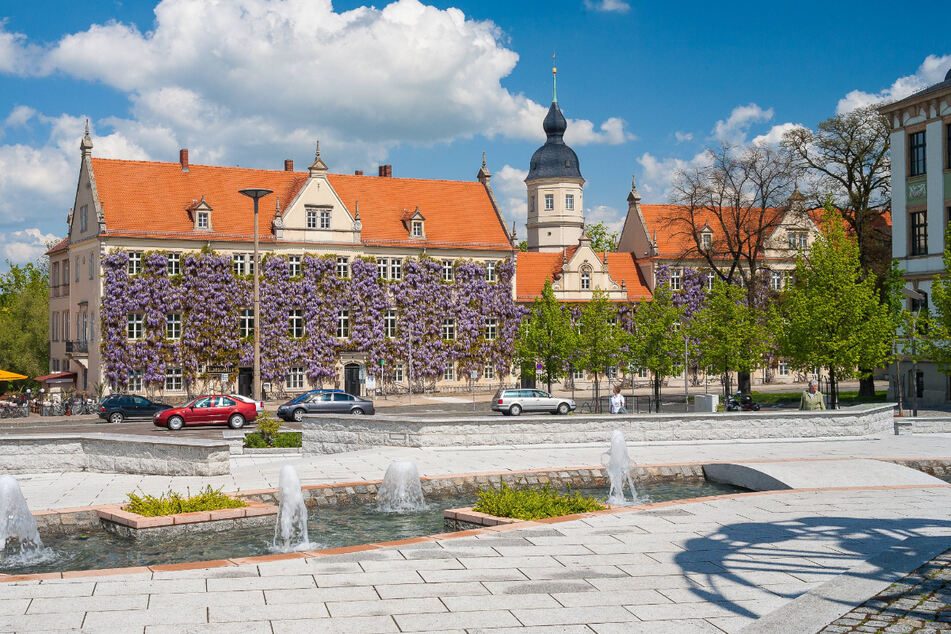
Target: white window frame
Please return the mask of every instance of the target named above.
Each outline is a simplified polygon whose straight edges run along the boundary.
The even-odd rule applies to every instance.
[[[142,379],[143,373],[140,371],[130,371],[128,377],[128,392],[142,392]]]
[[[305,225],[307,229],[318,229],[318,209],[308,208],[305,210],[306,216]]]
[[[129,313],[127,316],[127,339],[131,341],[138,341],[143,339],[144,335],[144,319],[142,313]]]
[[[580,278],[580,290],[591,290],[591,272],[585,269],[581,271]]]
[[[565,209],[568,211],[574,211],[574,195],[570,193],[565,195]]]
[[[304,318],[302,309],[290,309],[288,312],[288,334],[291,338],[298,339],[305,337],[305,329]]]
[[[455,340],[456,336],[455,327],[455,318],[448,318],[443,320],[442,327],[442,339],[451,341]]]
[[[495,379],[495,368],[492,364],[488,364],[484,366],[483,375],[483,379]]]
[[[484,334],[484,338],[488,341],[493,341],[497,338],[497,334],[498,324],[497,318],[492,317],[488,318],[485,318]]]
[[[790,373],[788,360],[782,359],[778,361],[777,374],[780,376],[789,376]]]
[[[127,265],[127,273],[130,275],[135,275],[141,273],[142,269],[142,252],[129,252],[129,259]],[[78,259],[77,257],[76,274],[76,281],[79,282]]]
[[[341,339],[345,339],[349,338],[350,332],[350,318],[348,309],[340,309],[337,314],[337,329],[336,327],[337,338]]]
[[[167,275],[172,276],[181,274],[181,254],[177,253],[169,253],[168,256],[167,271]]]
[[[393,382],[397,383],[401,383],[405,380],[404,365],[394,365],[392,369],[392,378]]]
[[[395,338],[397,330],[397,311],[394,309],[387,309],[384,314],[384,336],[389,339]]]
[[[496,269],[497,265],[495,261],[489,261],[485,263],[485,278],[487,282],[495,282],[497,277]]]
[[[327,209],[320,210],[320,229],[327,230],[331,229],[331,221],[332,219],[331,210]]]
[[[443,281],[448,282],[453,281],[454,277],[454,269],[452,260],[444,259],[442,262],[442,277]]]
[[[254,329],[255,325],[254,320],[254,313],[253,309],[242,309],[239,315],[239,333],[242,338],[250,338],[254,336]]]
[[[304,388],[305,382],[305,368],[301,366],[296,366],[290,368],[286,377],[286,388],[288,389],[299,390]]]
[[[175,312],[170,313],[166,313],[166,322],[165,335],[167,339],[173,340],[177,340],[181,339],[182,333],[182,317],[181,313]]]
[[[386,258],[377,258],[377,268],[378,278],[385,280],[389,278],[389,260]]]
[[[544,205],[545,211],[550,211],[554,210],[554,194],[544,194],[545,207]]]
[[[572,373],[572,378],[575,380],[584,380],[584,374],[585,374],[583,369],[575,369]]]
[[[443,381],[455,381],[455,370],[454,363],[450,362],[444,370],[443,377]]]
[[[712,244],[712,234],[709,232],[703,232],[700,237],[701,239],[701,247],[703,250],[707,250],[711,248]]]
[[[236,254],[232,254],[232,268],[234,275],[239,275],[237,276],[245,275],[247,270],[246,265],[246,259],[244,254],[234,253]]]
[[[681,290],[681,270],[677,268],[671,268],[670,273],[669,282],[671,290],[677,291]]]
[[[712,290],[716,279],[716,273],[712,271],[708,271],[706,275],[706,286],[707,290]]]
[[[781,271],[770,271],[770,286],[772,290],[782,290],[783,284],[783,276]]]
[[[347,279],[350,277],[350,273],[349,258],[344,256],[338,256],[336,259],[336,273],[339,278],[343,279]]]
[[[401,258],[392,258],[390,261],[390,280],[402,280],[402,263],[403,263]]]
[[[302,266],[301,261],[302,259],[300,255],[292,255],[288,257],[289,269],[289,275],[292,277],[297,277],[302,275]]]
[[[165,377],[165,391],[182,391],[184,386],[183,375],[183,371],[181,367],[167,367]]]
[[[415,220],[411,222],[411,237],[416,238],[422,238],[424,235],[423,226],[423,222],[419,220]]]
[[[208,230],[210,227],[210,213],[207,211],[196,211],[196,225],[197,229],[202,230]]]

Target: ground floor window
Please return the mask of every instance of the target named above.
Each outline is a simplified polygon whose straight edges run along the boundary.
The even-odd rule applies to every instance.
[[[131,371],[129,374],[128,387],[129,392],[138,392],[142,391],[142,371]]]
[[[394,366],[392,372],[393,382],[400,383],[404,381],[404,367],[401,365],[397,366]]]
[[[455,373],[453,364],[449,364],[444,370],[443,379],[445,381],[455,381]]]
[[[292,367],[288,373],[286,381],[286,385],[288,389],[304,389],[304,367]]]
[[[170,391],[181,391],[183,388],[183,372],[181,367],[170,367],[166,369],[165,384],[165,390]]]
[[[778,364],[778,376],[789,376],[789,366],[788,361],[784,360],[780,360]]]
[[[638,378],[649,378],[649,372],[647,368],[643,367],[637,369],[637,374]]]
[[[574,370],[572,374],[573,379],[578,380],[583,380],[584,378],[584,370]]]
[[[484,371],[484,379],[495,379],[495,367],[490,364],[485,366]]]

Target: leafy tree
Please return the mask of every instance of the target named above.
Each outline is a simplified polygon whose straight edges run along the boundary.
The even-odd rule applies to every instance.
[[[943,256],[944,270],[943,274],[934,277],[931,287],[931,305],[933,309],[924,328],[919,326],[917,335],[922,336],[921,346],[927,357],[937,363],[941,372],[947,373],[951,372],[951,247],[946,246]],[[904,318],[902,331],[905,336],[911,332],[910,324],[912,318],[910,314]],[[951,246],[951,227],[946,233],[945,244]],[[905,346],[906,357],[910,346]],[[919,314],[919,320],[923,319]]]
[[[518,247],[520,252],[527,252],[528,250],[528,244],[526,240],[523,240],[518,243]]]
[[[651,372],[655,403],[659,411],[660,386],[663,378],[677,373],[682,366],[681,361],[685,335],[679,329],[685,310],[675,302],[675,296],[667,282],[657,284],[652,300],[640,303],[634,315],[632,332],[628,340],[628,356],[631,363],[638,367],[645,368]]]
[[[585,228],[586,232],[591,241],[591,247],[597,252],[615,252],[619,238],[619,232],[615,231],[610,231],[604,223],[600,222]]]
[[[49,366],[49,288],[46,267],[42,264],[28,263],[22,266],[13,264],[8,261],[9,271],[0,277],[0,357],[3,369],[31,376],[45,374]]]
[[[522,368],[525,375],[545,381],[550,393],[552,382],[563,376],[574,349],[575,335],[569,314],[556,300],[550,281],[546,280],[542,295],[534,301],[530,312],[523,320],[515,343],[516,357]],[[535,366],[539,361],[544,366],[539,375],[536,371]]]
[[[591,301],[587,302],[581,311],[576,338],[576,348],[575,365],[588,371],[594,376],[594,391],[596,406],[600,410],[600,372],[619,363],[623,346],[626,338],[617,322],[617,311],[602,290],[596,289],[593,293]]]
[[[808,253],[797,257],[795,284],[787,293],[784,304],[786,327],[781,340],[782,353],[800,369],[827,368],[831,387],[830,402],[834,408],[837,400],[837,381],[863,372],[857,368],[878,367],[890,359],[896,322],[892,301],[882,304],[874,276],[863,276],[856,236],[847,234],[842,217],[828,204],[823,223],[823,233],[814,243]]]
[[[779,323],[772,302],[750,303],[746,289],[717,280],[707,297],[705,307],[695,314],[689,329],[693,337],[702,342],[699,348],[700,364],[710,372],[723,373],[724,399],[729,397],[731,391],[730,372],[749,372],[762,363],[763,357],[767,354]]]

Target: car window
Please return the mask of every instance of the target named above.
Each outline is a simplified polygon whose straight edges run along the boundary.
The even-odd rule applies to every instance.
[[[314,401],[318,401],[323,402],[327,402],[331,401],[331,394],[329,393],[322,393],[315,395]]]
[[[135,406],[140,407],[148,406],[151,403],[146,399],[139,396],[133,396],[132,398]]]
[[[193,403],[192,407],[197,408],[207,408],[212,406],[213,398],[211,397],[204,397],[197,400]]]
[[[520,390],[519,393],[519,397],[522,398],[533,398],[534,396],[534,391],[532,390]]]
[[[517,397],[518,392],[516,391],[515,391],[508,390],[503,392],[503,398],[513,398]]]
[[[352,401],[354,400],[352,396],[348,394],[344,393],[333,393],[333,401],[337,402],[344,401]]]
[[[218,397],[216,407],[232,407],[236,405],[235,401],[233,399],[226,397]]]
[[[535,390],[533,392],[534,397],[539,398],[549,398],[550,396],[549,394],[543,391]]]
[[[119,397],[113,405],[117,407],[129,407],[133,406],[133,401],[132,397],[128,396]]]

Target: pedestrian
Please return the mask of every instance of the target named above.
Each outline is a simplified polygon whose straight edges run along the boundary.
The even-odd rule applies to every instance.
[[[627,414],[627,410],[625,404],[625,399],[621,392],[620,386],[614,386],[614,392],[610,399],[611,414]]]
[[[823,396],[818,390],[818,382],[814,379],[809,379],[807,390],[802,393],[802,395],[799,409],[808,411],[817,410],[826,410]]]

